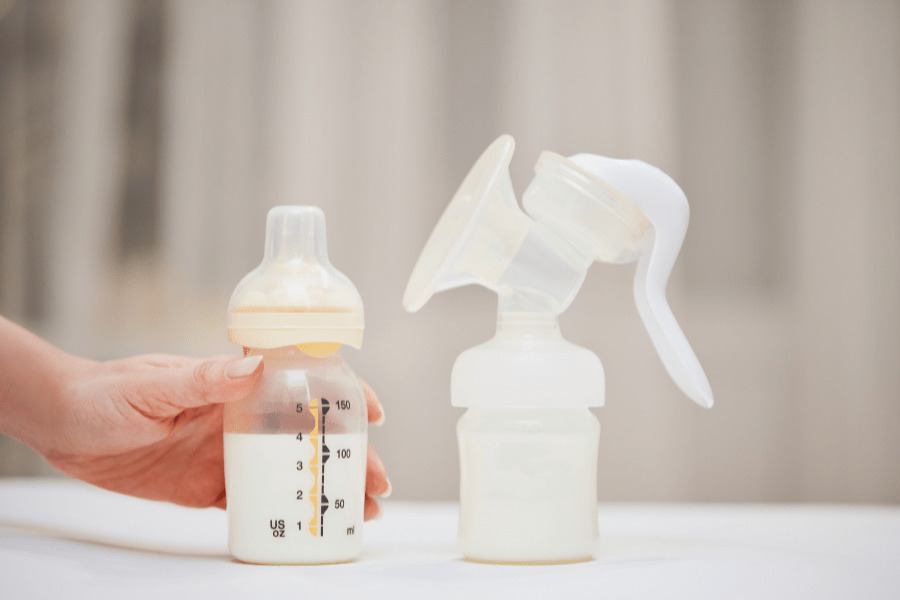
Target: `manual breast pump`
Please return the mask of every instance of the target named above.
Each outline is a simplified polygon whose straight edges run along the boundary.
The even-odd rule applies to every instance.
[[[434,293],[473,283],[485,286],[498,294],[497,332],[494,338],[459,355],[451,375],[451,403],[468,409],[457,426],[461,469],[458,541],[462,553],[471,560],[506,563],[546,563],[588,560],[596,553],[598,540],[596,476],[600,426],[588,408],[604,405],[605,376],[597,355],[562,338],[556,318],[570,305],[593,261],[623,263],[638,260],[633,293],[642,319],[666,369],[680,389],[700,406],[711,407],[714,401],[706,376],[666,302],[665,286],[687,228],[689,212],[686,198],[676,183],[659,169],[637,160],[619,160],[581,153],[568,159],[550,152],[542,153],[535,167],[536,175],[524,194],[523,204],[530,217],[518,207],[507,168],[514,150],[514,138],[504,134],[491,144],[469,172],[428,239],[408,283],[402,303],[411,313],[420,309]]]
[[[230,551],[240,561],[270,564],[301,564],[342,562],[354,559],[361,551],[367,442],[367,413],[364,395],[357,377],[339,354],[341,344],[361,347],[364,327],[362,299],[349,279],[330,264],[327,254],[324,214],[319,208],[304,206],[280,206],[268,213],[263,263],[241,280],[230,299],[228,328],[230,340],[243,346],[246,355],[263,355],[264,372],[260,383],[249,398],[225,405],[224,452]]]

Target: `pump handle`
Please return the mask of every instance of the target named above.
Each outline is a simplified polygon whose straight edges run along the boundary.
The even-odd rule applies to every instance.
[[[689,207],[685,194],[671,178],[659,169],[642,161],[615,159],[589,154],[576,154],[568,159],[613,187],[645,215],[652,227],[647,229],[645,245],[638,261],[634,285],[634,296],[639,313],[663,363],[671,377],[682,391],[701,407],[711,407],[714,401],[710,385],[703,369],[674,316],[666,300],[665,291],[669,276],[683,241],[689,221]]]

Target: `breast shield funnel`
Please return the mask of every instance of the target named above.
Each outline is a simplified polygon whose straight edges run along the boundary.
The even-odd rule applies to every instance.
[[[501,295],[502,311],[559,313],[567,308],[584,279],[585,270],[593,258],[566,244],[556,234],[523,213],[517,204],[508,169],[515,145],[512,136],[502,135],[489,146],[474,165],[449,204],[425,245],[409,281],[403,299],[404,308],[412,312],[419,310],[434,293],[474,283],[482,285]]]

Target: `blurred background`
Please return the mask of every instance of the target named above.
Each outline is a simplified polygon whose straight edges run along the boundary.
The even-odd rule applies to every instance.
[[[678,392],[656,355],[631,298],[634,266],[593,265],[575,302],[559,321],[566,338],[599,354],[607,373],[607,404],[595,411],[602,424],[598,490],[602,500],[900,502],[900,2],[835,0],[359,1],[0,0],[0,313],[70,352],[100,360],[148,352],[206,355],[240,350],[227,342],[226,308],[233,286],[262,259],[265,212],[278,204],[318,204],[327,215],[330,258],[356,284],[365,302],[367,330],[363,350],[346,349],[343,356],[380,394],[388,420],[369,434],[388,468],[398,500],[455,499],[458,489],[455,425],[463,410],[450,407],[450,370],[457,354],[493,336],[497,297],[476,286],[438,294],[415,316],[403,312],[400,299],[419,252],[457,186],[483,149],[502,132],[518,140],[510,174],[520,198],[541,150],[638,158],[659,166],[681,184],[692,206],[691,226],[668,288],[669,301],[711,382],[717,406],[703,411]],[[10,438],[0,438],[0,476],[50,474],[42,459]]]

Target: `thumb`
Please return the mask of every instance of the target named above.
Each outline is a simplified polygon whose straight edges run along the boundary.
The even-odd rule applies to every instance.
[[[219,357],[208,359],[199,363],[178,368],[175,377],[173,395],[167,399],[172,408],[179,410],[212,404],[227,403],[245,398],[259,382],[263,372],[261,355],[244,357]]]

